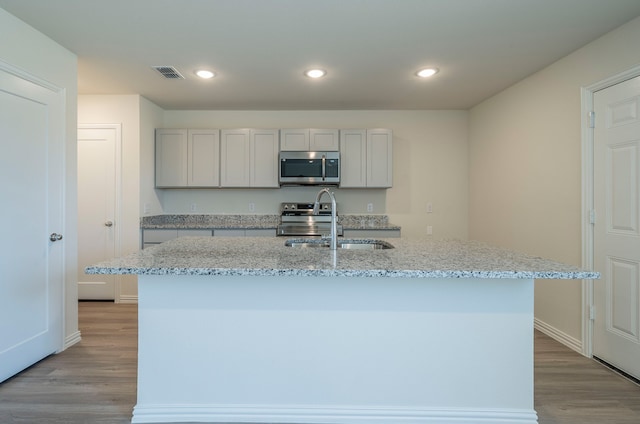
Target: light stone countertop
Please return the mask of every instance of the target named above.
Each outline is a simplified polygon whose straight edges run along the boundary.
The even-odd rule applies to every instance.
[[[148,216],[141,218],[140,225],[141,229],[276,229],[280,221],[280,215],[252,214],[173,214],[162,215]],[[400,226],[389,223],[387,215],[358,215],[350,214],[342,215],[338,214],[338,223],[342,225],[344,229],[393,230],[401,230]]]
[[[85,269],[86,274],[186,275],[229,275],[264,276],[439,278],[591,279],[600,277],[598,273],[584,270],[577,267],[490,246],[479,242],[452,240],[441,241],[419,240],[396,238],[384,240],[394,245],[395,249],[360,250],[317,248],[285,247],[286,237],[263,238],[207,237],[181,237],[120,258],[100,263]]]

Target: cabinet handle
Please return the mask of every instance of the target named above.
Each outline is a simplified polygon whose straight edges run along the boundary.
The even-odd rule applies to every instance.
[[[49,236],[50,241],[54,242],[57,241],[62,240],[63,236],[61,234],[53,233]]]
[[[326,177],[326,156],[324,155],[322,155],[322,181],[324,181]]]
[[[111,227],[113,226],[113,222],[111,221],[106,221],[105,224],[106,227]]]

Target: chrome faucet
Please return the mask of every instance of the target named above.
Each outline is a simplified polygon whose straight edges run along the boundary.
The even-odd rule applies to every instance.
[[[330,235],[331,239],[330,244],[330,250],[337,250],[337,207],[335,197],[333,193],[327,188],[322,188],[317,194],[313,210],[313,215],[318,215],[320,206],[320,200],[323,194],[326,193],[328,194],[331,200],[331,231]]]

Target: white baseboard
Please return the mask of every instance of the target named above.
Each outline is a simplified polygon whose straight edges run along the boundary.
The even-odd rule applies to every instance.
[[[453,408],[406,408],[362,407],[314,405],[303,406],[275,405],[136,405],[133,414],[132,423],[166,423],[189,422],[230,423],[273,423],[352,424],[395,424],[399,423],[410,424],[440,424],[444,422],[451,424],[497,423],[506,424],[538,424],[537,413],[533,410]]]
[[[581,341],[536,318],[534,318],[534,328],[540,331],[550,337],[582,355],[583,354],[582,345]]]
[[[136,295],[120,295],[118,298],[117,303],[137,304],[138,302],[138,296]]]
[[[75,332],[65,337],[64,346],[63,350],[65,350],[72,346],[81,341],[81,335],[80,331],[75,331]]]

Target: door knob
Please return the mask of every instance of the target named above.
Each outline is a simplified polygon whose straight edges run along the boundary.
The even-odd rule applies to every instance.
[[[113,222],[111,221],[106,221],[105,224],[106,227],[111,227],[113,226]]]
[[[53,242],[61,240],[64,237],[60,234],[54,233],[52,233],[49,238],[51,242],[52,241]]]

